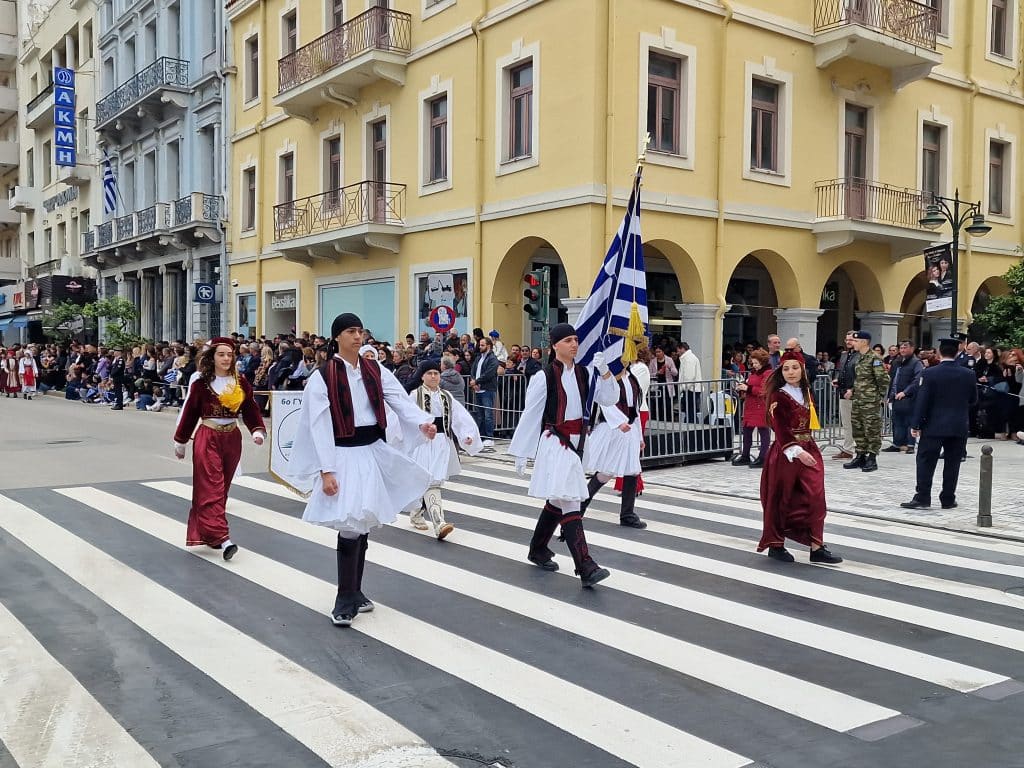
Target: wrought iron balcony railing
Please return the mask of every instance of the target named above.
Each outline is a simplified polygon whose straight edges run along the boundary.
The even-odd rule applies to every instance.
[[[398,225],[404,224],[404,210],[406,185],[386,182],[364,181],[358,183],[312,196],[276,205],[274,209],[275,240],[282,241],[357,225],[372,223]]]
[[[370,50],[376,50],[408,54],[411,48],[411,14],[380,7],[372,7],[364,13],[333,29],[312,42],[279,60],[279,94],[308,81]]]
[[[109,221],[101,224],[97,227],[96,234],[96,247],[101,248],[109,245],[114,241],[113,230],[113,221]]]
[[[921,229],[919,221],[924,214],[930,195],[924,192],[860,179],[837,179],[816,183],[817,219],[849,219],[916,229]]]
[[[915,0],[815,0],[814,19],[815,33],[850,25],[859,25],[910,44],[936,51],[936,39],[939,27],[939,15],[936,9]]]
[[[30,113],[48,97],[52,95],[54,90],[54,84],[50,83],[47,87],[29,101],[26,109],[26,113]]]
[[[94,231],[89,231],[84,233],[83,240],[83,253],[89,253],[95,250],[95,246],[96,240]]]
[[[188,61],[163,56],[140,71],[127,81],[119,86],[110,94],[98,101],[96,107],[96,124],[102,125],[123,112],[137,102],[161,88],[169,86],[185,87],[189,85]]]
[[[222,205],[222,197],[203,193],[194,193],[173,201],[173,227],[182,226],[194,221],[215,222],[220,220]]]

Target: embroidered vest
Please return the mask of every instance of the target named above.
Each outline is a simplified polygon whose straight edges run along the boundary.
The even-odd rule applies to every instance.
[[[421,386],[417,390],[417,405],[428,414],[433,415],[431,409],[431,398],[437,396],[441,398],[443,412],[443,416],[435,418],[435,423],[438,419],[442,422],[438,427],[438,431],[448,436],[451,436],[451,423],[452,397],[450,393],[444,390],[440,390],[435,393],[429,392],[426,388]]]
[[[319,369],[326,383],[335,440],[353,437],[355,433],[354,417],[350,387],[345,362],[336,357],[332,357]],[[377,419],[377,424],[382,432],[386,429],[387,424],[381,375],[379,365],[375,362],[359,357],[359,364],[366,393]]]

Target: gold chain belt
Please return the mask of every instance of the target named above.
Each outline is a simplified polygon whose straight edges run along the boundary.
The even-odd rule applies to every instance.
[[[204,426],[218,432],[229,432],[237,429],[237,423],[233,422],[228,424],[221,424],[211,419],[204,418],[201,422],[203,426]]]

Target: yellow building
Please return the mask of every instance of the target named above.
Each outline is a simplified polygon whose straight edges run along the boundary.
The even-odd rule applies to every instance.
[[[806,349],[831,347],[849,326],[867,327],[886,345],[900,336],[932,338],[950,322],[926,318],[922,248],[950,238],[950,227],[931,233],[918,224],[933,193],[980,202],[992,231],[980,240],[961,232],[959,318],[968,318],[973,303],[1003,288],[998,278],[1018,256],[1022,211],[1016,188],[1018,136],[1024,136],[1018,5],[1017,1],[883,0],[553,0],[236,0],[228,6],[234,62],[231,186],[230,324],[270,335],[295,329],[323,333],[341,309],[358,311],[379,339],[422,330],[430,304],[456,303],[460,329],[497,327],[509,343],[528,339],[531,329],[522,310],[522,275],[538,265],[553,267],[552,311],[574,317],[624,211],[639,147],[651,131],[643,191],[643,226],[653,329],[689,339],[710,372],[723,344],[779,333],[800,336]]]

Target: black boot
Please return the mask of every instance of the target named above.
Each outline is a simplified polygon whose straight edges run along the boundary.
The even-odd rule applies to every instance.
[[[634,475],[632,476],[624,476],[622,484],[622,494],[620,512],[620,525],[640,529],[645,529],[647,525],[635,512],[635,502],[637,493],[638,477]]]
[[[865,454],[865,461],[861,468],[863,472],[870,472],[877,471],[878,467],[876,459],[876,454],[872,453]]]
[[[583,587],[591,587],[611,575],[608,570],[600,567],[590,556],[580,513],[569,513],[562,516],[561,525],[564,538],[575,565],[575,573],[580,576]]]
[[[375,606],[372,601],[368,599],[362,591],[362,580],[365,563],[366,553],[368,546],[368,534],[364,534],[359,538],[360,544],[357,577],[357,589],[359,601],[357,607],[357,613],[372,612]]]
[[[586,511],[596,494],[605,483],[599,480],[597,474],[594,474],[588,482],[588,498],[581,503],[580,514],[585,514]]]
[[[749,464],[749,468],[757,469],[758,468],[762,468],[764,465],[764,460],[763,455],[759,455],[756,459]]]
[[[731,464],[734,466],[745,466],[749,464],[750,460],[749,455],[739,454],[731,460]]]
[[[530,545],[528,560],[545,570],[552,571],[558,571],[558,565],[553,560],[554,552],[549,549],[548,544],[558,525],[561,518],[561,512],[550,503],[546,503],[538,519]]]
[[[334,626],[350,626],[358,610],[359,597],[360,593],[358,588],[360,556],[362,545],[362,537],[349,539],[342,537],[339,533],[337,546],[338,588],[336,602],[331,616]]]
[[[856,457],[851,461],[843,464],[843,469],[856,469],[861,468],[865,465],[867,454],[859,452],[857,452]]]

